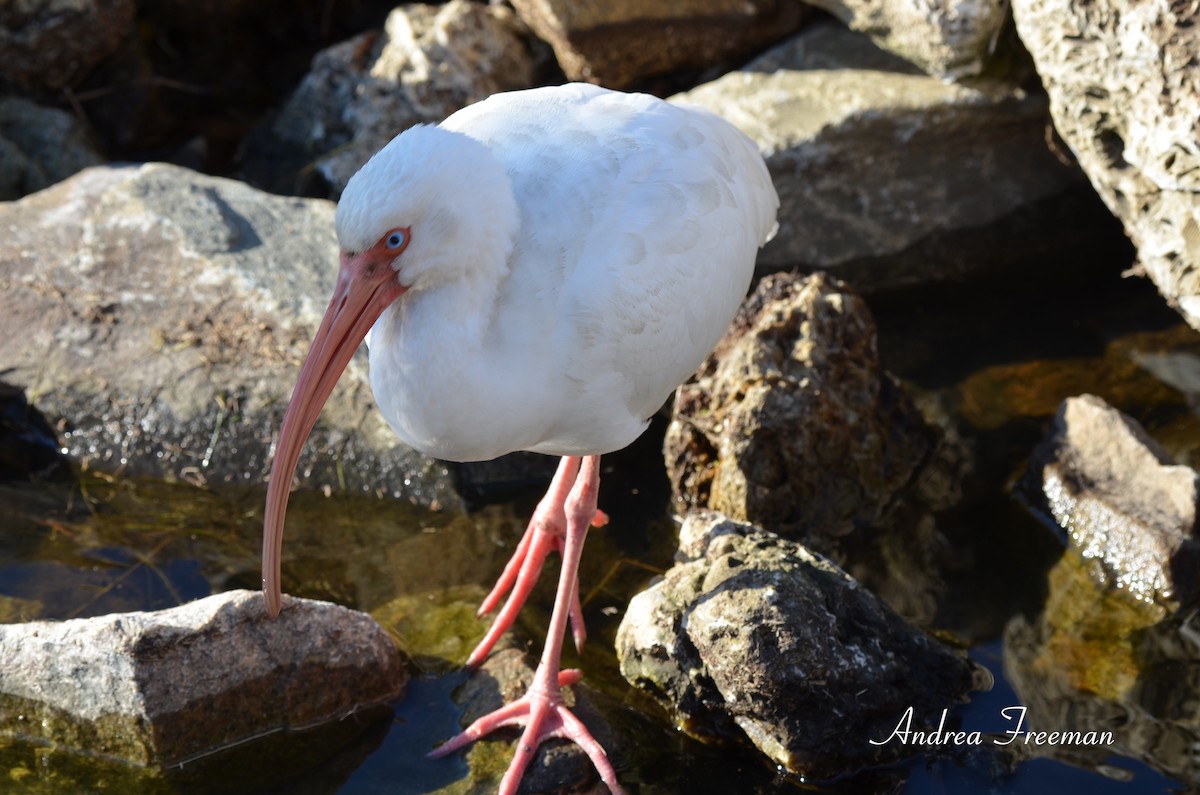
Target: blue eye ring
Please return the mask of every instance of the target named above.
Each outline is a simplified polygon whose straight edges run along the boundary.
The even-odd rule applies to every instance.
[[[406,230],[400,229],[395,229],[385,238],[385,246],[390,250],[398,250],[402,249],[407,245],[408,238]]]

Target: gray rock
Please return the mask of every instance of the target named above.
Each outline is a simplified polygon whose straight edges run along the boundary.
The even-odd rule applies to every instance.
[[[641,78],[687,68],[706,67],[744,57],[796,30],[808,15],[802,4],[769,0],[671,0],[650,5],[634,2],[602,3],[578,3],[567,0],[514,0],[513,6],[530,27],[554,48],[560,65],[570,79],[594,82],[613,88],[624,88]]]
[[[1055,127],[1069,145],[1100,196],[1122,223],[1138,250],[1140,265],[1194,328],[1200,328],[1200,64],[1195,56],[1200,49],[1200,9],[1193,2],[1106,0],[1085,3],[1062,0],[1015,0],[1012,7],[1019,35],[1032,55],[1050,98]]]
[[[912,62],[934,77],[956,79],[977,75],[982,72],[999,36],[1008,14],[1008,3],[1003,0],[944,0],[926,3],[900,2],[879,2],[875,0],[813,0],[812,4],[832,14],[855,31],[867,34],[879,46]]]
[[[1043,508],[1066,533],[1083,558],[1097,564],[1093,572],[1103,584],[1116,585],[1146,603],[1167,605],[1196,596],[1195,563],[1200,560],[1194,534],[1197,516],[1197,473],[1189,467],[1175,465],[1169,456],[1138,423],[1090,394],[1064,400],[1049,434],[1035,451],[1026,480],[1034,504]]]
[[[209,482],[260,482],[268,473],[269,453],[301,362],[334,284],[337,256],[331,202],[270,197],[241,184],[162,164],[136,167],[90,169],[50,189],[0,207],[0,223],[11,232],[0,243],[0,365],[10,383],[23,389],[54,423],[65,421],[64,448],[85,466]],[[300,463],[299,476],[306,486],[374,490],[426,503],[457,503],[445,467],[401,445],[370,400],[364,352],[347,368]]]
[[[0,5],[0,51],[5,55],[0,61],[0,79],[25,90],[56,90],[80,80],[97,64],[117,50],[132,33],[135,10],[135,0],[27,0]]]
[[[267,618],[261,593],[234,590],[162,612],[117,614],[73,621],[0,625],[0,648],[4,648],[4,664],[0,672],[0,732],[8,736],[31,738],[140,764],[166,767],[276,731],[314,726],[401,696],[407,679],[403,660],[387,633],[366,615],[336,605],[285,597],[283,613],[276,619]]]
[[[970,689],[987,685],[987,678],[960,653],[949,650],[904,621],[830,561],[798,544],[709,512],[689,514],[680,533],[681,560],[652,588],[634,597],[618,631],[617,648],[623,676],[664,703],[688,732],[712,736],[743,734],[775,763],[795,773],[818,778],[833,777],[913,753],[901,743],[886,742],[908,708],[913,708],[914,727],[931,719],[935,726],[942,709],[964,699]]]
[[[308,166],[315,167],[337,196],[365,161],[401,131],[417,123],[435,123],[463,107],[498,92],[530,87],[533,81],[533,62],[512,12],[503,6],[454,0],[438,8],[418,3],[399,6],[389,15],[383,32],[368,32],[323,51],[314,58],[312,69],[269,127],[250,142],[250,159],[261,156],[272,159],[261,173],[250,171],[252,180],[272,189],[291,188],[286,177]]]
[[[61,110],[42,107],[18,97],[0,97],[0,201],[12,200],[45,188],[68,177],[89,166],[99,165],[104,160],[76,118]]]
[[[1078,252],[1081,236],[1058,207],[1083,180],[1078,170],[1059,161],[1046,145],[1047,99],[995,80],[981,80],[969,87],[947,83],[920,73],[914,66],[878,49],[865,37],[832,24],[818,24],[739,70],[671,99],[703,106],[727,118],[757,142],[767,161],[781,201],[779,234],[759,253],[759,270],[827,269],[867,293],[934,280],[958,279],[972,273],[1012,269],[1012,263],[1065,251]],[[1086,206],[1079,211],[1086,218],[1095,218]]]

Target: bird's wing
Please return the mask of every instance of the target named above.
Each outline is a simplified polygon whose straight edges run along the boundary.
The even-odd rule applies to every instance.
[[[508,335],[505,348],[523,339],[547,351],[547,363],[578,397],[566,405],[561,432],[598,438],[626,437],[617,447],[632,441],[672,390],[693,373],[723,333],[750,284],[756,252],[773,231],[778,200],[757,148],[731,125],[704,110],[677,107],[644,95],[628,95],[583,85],[549,91],[499,95],[455,115],[447,123],[487,142],[507,165],[522,212],[522,227],[501,301],[520,296],[525,304],[545,307],[538,317],[524,317],[497,333]],[[627,413],[613,412],[614,404],[624,405]]]

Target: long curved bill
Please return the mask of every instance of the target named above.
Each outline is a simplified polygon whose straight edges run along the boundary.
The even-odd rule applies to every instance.
[[[262,561],[262,585],[269,615],[276,616],[281,608],[281,557],[284,522],[292,481],[303,446],[334,387],[369,330],[381,314],[406,289],[397,282],[395,270],[367,257],[368,253],[355,256],[342,255],[337,286],[303,365],[281,427],[270,474],[265,510]]]

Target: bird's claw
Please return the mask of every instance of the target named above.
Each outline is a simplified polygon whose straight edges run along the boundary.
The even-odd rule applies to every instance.
[[[536,684],[521,698],[476,720],[465,730],[428,754],[429,758],[441,758],[454,752],[502,727],[525,725],[515,755],[499,786],[498,795],[515,795],[522,777],[539,746],[548,739],[557,738],[569,740],[582,748],[613,795],[625,795],[618,782],[615,771],[604,750],[580,720],[569,710],[557,688],[538,688]],[[565,670],[558,673],[557,680],[560,687],[577,683],[583,675],[577,670]]]

